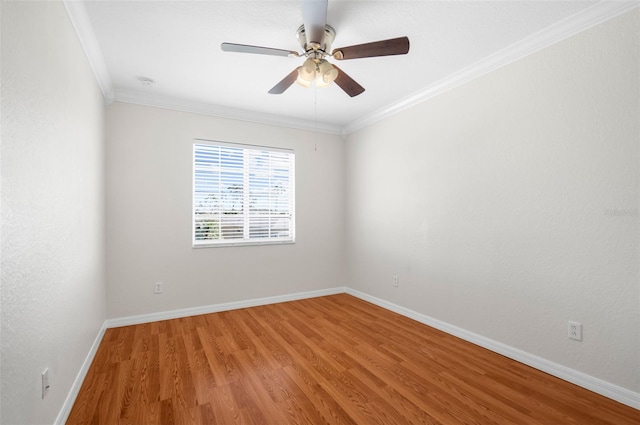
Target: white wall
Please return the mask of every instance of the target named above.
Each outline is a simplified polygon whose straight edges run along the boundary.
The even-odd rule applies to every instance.
[[[640,393],[640,339],[639,226],[640,159],[639,14],[637,9],[348,136],[346,152],[348,271],[350,287],[631,390]],[[582,343],[567,339],[567,320],[581,321],[585,329]],[[392,287],[392,274],[399,274],[399,288]]]
[[[337,136],[115,102],[107,110],[107,243],[108,317],[114,318],[330,288],[344,285],[343,141]],[[296,244],[192,249],[191,242],[192,174],[193,138],[293,148],[296,155]],[[153,285],[157,280],[164,282],[164,294],[153,295]]]
[[[2,215],[1,220],[2,294],[2,383],[2,424],[49,424],[54,421],[106,317],[104,266],[104,199],[103,110],[102,97],[62,2],[18,2],[2,1],[2,47],[2,111],[1,134]],[[46,399],[41,401],[41,371],[49,367],[51,389]]]

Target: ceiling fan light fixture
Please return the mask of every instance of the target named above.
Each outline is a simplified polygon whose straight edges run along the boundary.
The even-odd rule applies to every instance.
[[[318,77],[327,85],[332,83],[336,79],[338,75],[338,71],[327,61],[323,59],[318,66]]]
[[[311,81],[304,79],[299,75],[295,81],[297,84],[305,88],[309,88],[311,85]]]
[[[316,72],[316,64],[314,60],[308,57],[300,68],[298,72],[299,78],[310,83],[310,82],[314,80]]]
[[[314,81],[314,83],[317,88],[321,88],[329,86],[331,83],[331,81],[325,81],[323,77],[322,77],[319,73]]]

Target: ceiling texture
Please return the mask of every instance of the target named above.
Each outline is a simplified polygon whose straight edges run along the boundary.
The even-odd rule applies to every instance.
[[[300,1],[220,1],[216,0],[202,1],[87,1],[65,0],[65,5],[107,101],[121,101],[339,134],[348,133],[468,81],[638,6],[636,1],[584,1],[580,0],[510,1],[385,1],[333,0],[328,1],[327,22],[336,32],[333,48],[404,36],[410,38],[410,52],[406,55],[344,60],[338,66],[367,90],[352,99],[334,84],[324,88],[304,88],[295,84],[281,95],[268,94],[268,90],[304,61],[302,57],[281,57],[221,51],[223,41],[303,52],[296,38],[296,30],[302,23]]]

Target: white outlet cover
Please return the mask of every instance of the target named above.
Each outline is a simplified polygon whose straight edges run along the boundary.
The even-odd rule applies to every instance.
[[[46,396],[50,388],[49,379],[49,372],[47,367],[42,373],[41,378],[42,376],[42,398],[43,400]]]
[[[578,322],[569,321],[568,324],[568,337],[573,340],[582,341],[582,324]]]

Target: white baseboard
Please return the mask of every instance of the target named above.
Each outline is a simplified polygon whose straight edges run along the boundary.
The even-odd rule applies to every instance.
[[[99,332],[78,374],[56,420],[54,425],[63,425],[66,421],[102,339],[107,328],[111,328],[211,313],[331,295],[345,293],[417,321],[542,371],[616,401],[640,410],[640,393],[629,390],[507,345],[387,301],[347,287],[336,287],[327,289],[290,294],[226,303],[118,318],[106,320]]]
[[[346,287],[338,287],[333,288],[311,291],[268,297],[225,303],[181,309],[162,312],[138,315],[112,319],[107,319],[107,327],[112,328],[172,319],[192,316],[232,310],[304,299],[337,294],[346,292]]]
[[[64,425],[67,420],[82,385],[107,329],[111,328],[171,319],[251,307],[298,300],[343,293],[347,292],[345,287],[333,288],[269,297],[197,307],[148,314],[138,315],[106,320],[99,331],[78,373],[53,425]]]
[[[417,321],[512,359],[579,386],[636,409],[640,409],[640,394],[567,367],[493,340],[409,309],[350,288],[346,288],[346,293],[381,307]]]
[[[91,365],[107,328],[106,321],[105,321],[99,331],[77,375],[58,415],[53,425],[64,425],[66,422],[70,413],[74,403]]]

